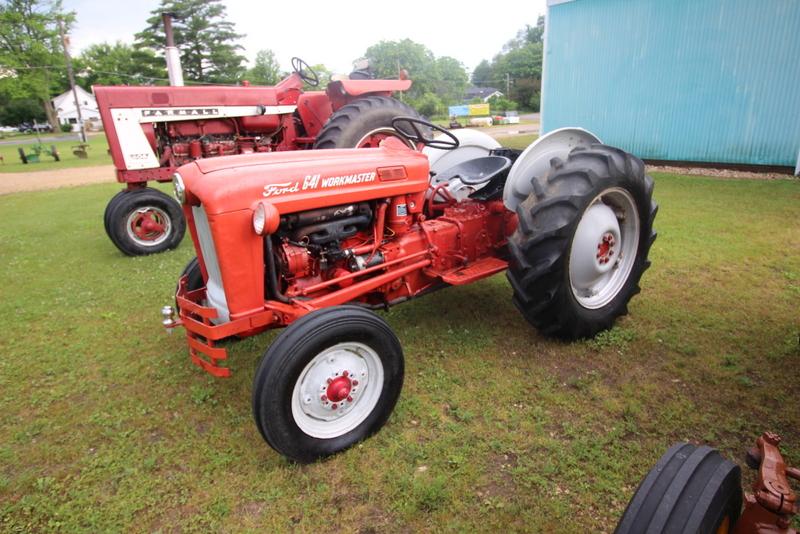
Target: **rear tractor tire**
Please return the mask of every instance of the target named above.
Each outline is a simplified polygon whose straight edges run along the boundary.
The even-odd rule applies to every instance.
[[[627,313],[628,302],[639,290],[638,283],[644,271],[649,267],[648,252],[656,236],[652,226],[658,207],[652,200],[653,180],[644,173],[645,167],[641,160],[617,148],[596,144],[588,148],[573,148],[565,161],[553,157],[549,172],[532,178],[533,193],[517,206],[518,226],[509,240],[510,262],[507,275],[514,292],[513,301],[526,319],[543,333],[566,339],[587,338],[611,327],[618,317]]]
[[[393,98],[382,96],[369,96],[357,99],[342,107],[333,114],[318,135],[314,144],[314,149],[359,148],[376,148],[382,140],[388,137],[395,137],[406,142],[392,126],[392,120],[397,117],[402,116],[420,117],[418,113],[407,105]]]
[[[131,191],[124,191],[113,198],[106,210],[105,220],[108,234],[110,238],[120,251],[129,256],[148,255],[176,248],[184,236],[186,225],[180,205],[173,199],[160,191],[150,188],[145,188]]]
[[[403,353],[399,341],[388,325],[378,316],[362,307],[347,305],[322,309],[311,313],[289,325],[275,340],[264,355],[255,374],[252,400],[255,422],[262,436],[274,450],[295,461],[305,463],[337,453],[355,444],[376,432],[386,423],[397,401],[402,388],[404,369]]]
[[[644,478],[628,505],[615,530],[615,534],[678,534],[687,533],[708,534],[733,532],[742,508],[741,470],[738,466],[722,457],[719,452],[706,446],[699,447],[686,443],[679,443],[670,448]]]

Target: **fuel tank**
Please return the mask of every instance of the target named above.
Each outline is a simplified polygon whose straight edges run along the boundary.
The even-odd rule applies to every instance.
[[[429,172],[428,160],[425,155],[411,149],[398,139],[387,138],[379,148],[315,150],[265,153],[201,159],[178,168],[187,192],[187,203],[202,204],[209,216],[240,210],[254,209],[258,201],[267,201],[274,205],[281,215],[305,210],[424,192],[428,188]]]

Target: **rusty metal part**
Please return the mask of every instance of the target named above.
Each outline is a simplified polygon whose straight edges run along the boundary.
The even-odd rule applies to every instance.
[[[752,468],[758,468],[758,476],[753,485],[754,493],[745,495],[744,510],[734,530],[734,534],[797,534],[796,530],[790,527],[792,517],[798,513],[796,496],[790,485],[788,478],[800,479],[800,470],[787,466],[779,450],[780,436],[771,432],[766,432],[756,440],[756,447],[747,452],[747,463]]]

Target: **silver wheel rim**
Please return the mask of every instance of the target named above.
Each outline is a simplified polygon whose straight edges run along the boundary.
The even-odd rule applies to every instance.
[[[169,238],[171,230],[171,219],[165,211],[155,206],[145,206],[132,211],[128,216],[125,225],[127,235],[130,240],[141,246],[148,247],[153,247],[161,244]],[[135,233],[133,226],[137,218],[141,215],[147,214],[149,212],[156,218],[161,220],[163,224],[163,229],[157,237],[153,239],[143,239]]]
[[[575,231],[570,252],[569,267],[569,274],[572,293],[581,306],[588,309],[599,309],[610,303],[620,292],[629,278],[636,260],[640,234],[640,220],[634,199],[627,190],[616,187],[605,190],[594,199],[583,213]]]
[[[378,402],[383,388],[384,370],[379,356],[371,347],[359,342],[347,342],[334,345],[317,354],[303,369],[293,389],[291,405],[293,420],[306,435],[321,439],[331,439],[344,435],[357,427],[372,413]]]
[[[355,145],[356,148],[360,147],[368,139],[373,136],[383,134],[388,136],[393,137],[407,144],[410,148],[415,149],[415,145],[403,137],[393,128],[377,128],[365,134]]]

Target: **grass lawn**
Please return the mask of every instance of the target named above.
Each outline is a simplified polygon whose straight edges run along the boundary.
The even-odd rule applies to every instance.
[[[27,154],[32,152],[32,146],[37,144],[35,136],[28,143],[21,145],[0,145],[0,154],[3,158],[3,162],[0,166],[0,173],[11,172],[29,172],[50,171],[64,168],[94,166],[112,164],[111,156],[107,153],[108,147],[106,136],[102,134],[88,136],[88,159],[80,159],[73,154],[73,147],[78,145],[80,141],[72,139],[52,142],[46,141],[42,143],[49,151],[51,145],[55,145],[61,157],[61,161],[56,163],[51,156],[44,153],[40,157],[40,161],[36,163],[23,164],[18,153],[18,148],[23,148]]]
[[[275,333],[230,342],[232,379],[214,379],[190,363],[183,334],[166,335],[160,327],[159,307],[171,303],[177,272],[194,255],[188,238],[176,251],[151,257],[125,258],[103,234],[102,210],[118,186],[114,184],[1,196],[0,319],[8,330],[0,342],[0,530],[8,532],[210,531],[403,532],[446,530],[479,531],[582,532],[612,530],[642,476],[671,443],[682,439],[712,444],[743,466],[742,453],[767,428],[783,434],[788,463],[800,465],[800,386],[798,382],[800,314],[800,181],[722,180],[656,174],[659,237],[650,254],[654,264],[643,279],[643,289],[617,327],[593,340],[567,344],[547,339],[528,326],[511,303],[509,286],[502,275],[468,286],[448,289],[401,305],[384,314],[405,346],[406,384],[395,412],[381,433],[331,460],[308,466],[291,465],[263,443],[251,418],[250,394],[253,371]]]

